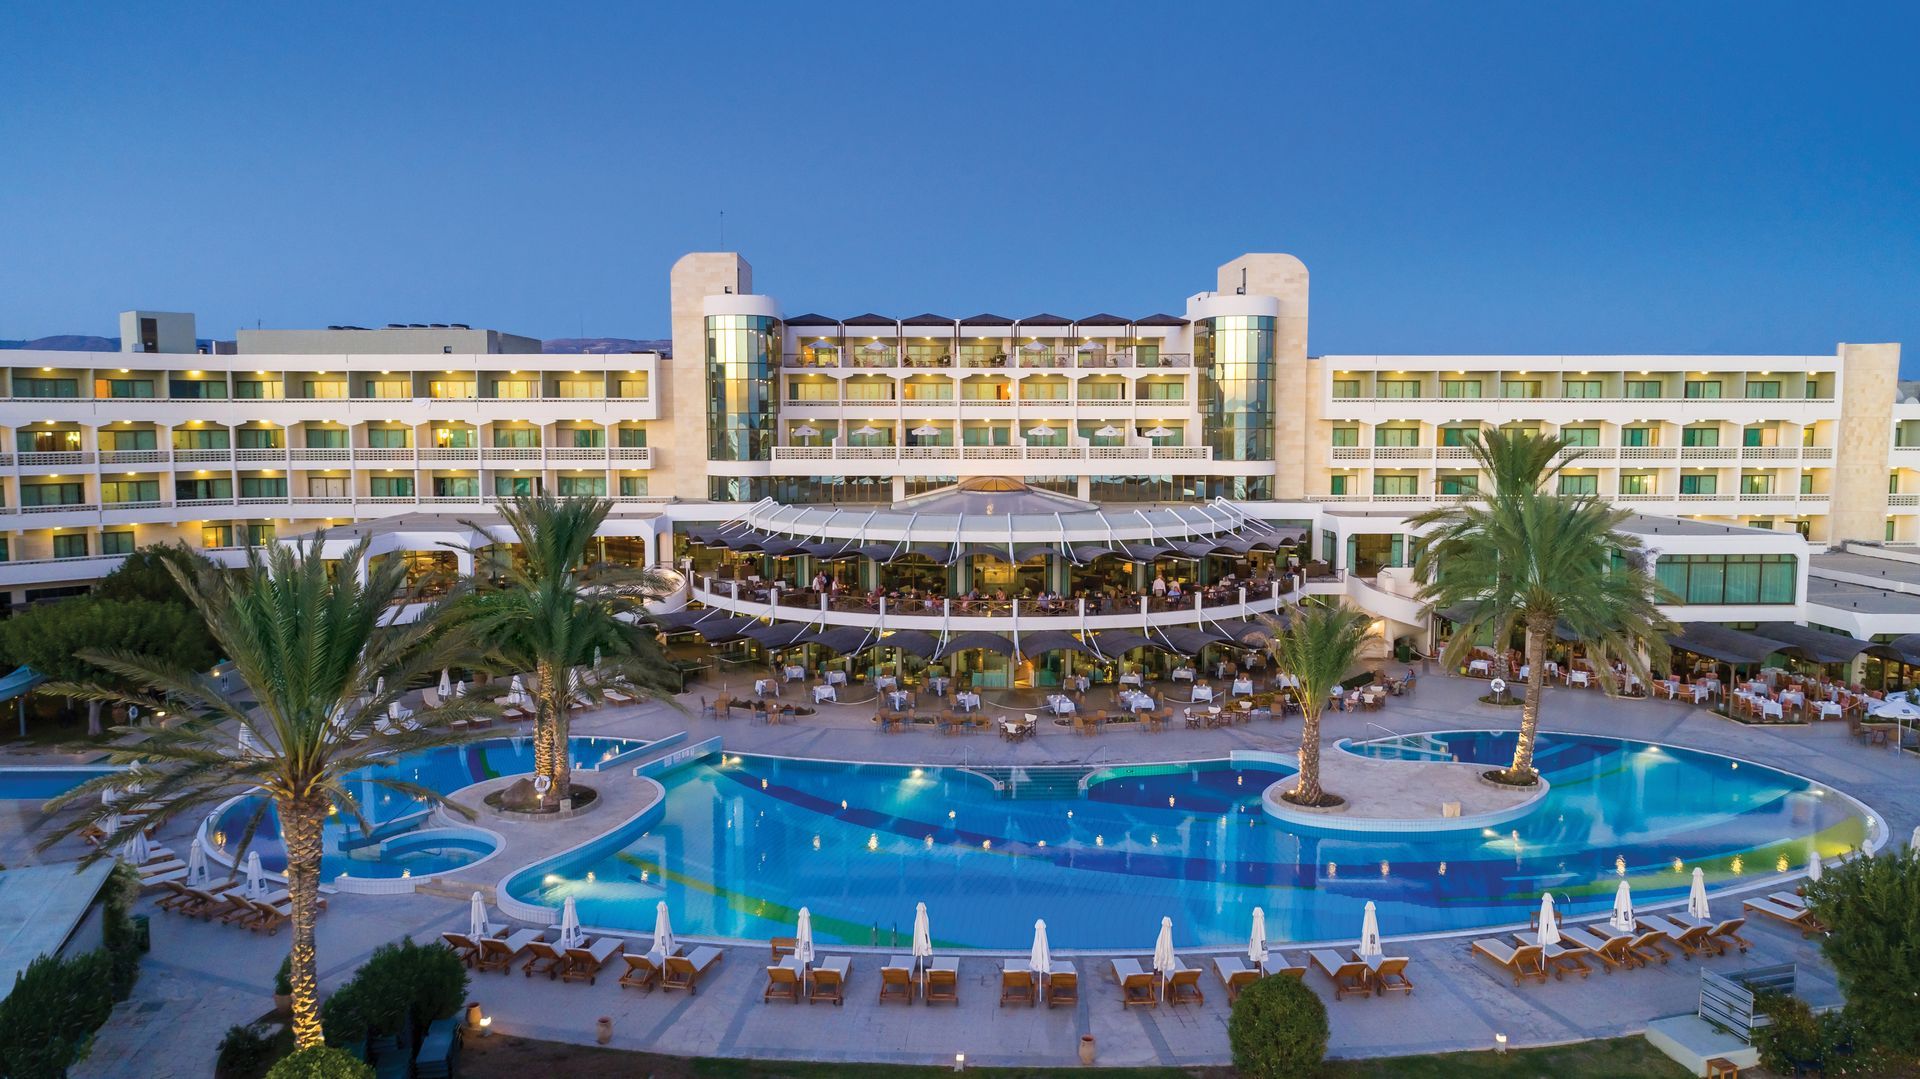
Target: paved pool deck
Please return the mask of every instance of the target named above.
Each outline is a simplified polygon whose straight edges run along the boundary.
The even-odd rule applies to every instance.
[[[471,994],[495,1019],[494,1030],[590,1044],[599,1015],[614,1020],[613,1045],[677,1054],[952,1064],[956,1052],[979,1064],[1075,1064],[1079,1035],[1095,1034],[1102,1064],[1211,1064],[1227,1060],[1225,993],[1208,969],[1204,1004],[1124,1009],[1099,957],[1077,956],[1083,983],[1080,1005],[1056,1010],[998,1007],[998,957],[969,955],[961,960],[960,1005],[878,1005],[877,957],[857,953],[845,1007],[761,1003],[765,947],[734,945],[695,995],[622,990],[611,976],[592,986],[494,974],[476,977]],[[1438,938],[1394,943],[1389,929],[1388,951],[1410,955],[1413,995],[1333,1001],[1323,977],[1307,979],[1328,1001],[1334,1055],[1370,1056],[1485,1048],[1502,1032],[1514,1047],[1638,1033],[1649,1020],[1694,1009],[1700,966],[1723,972],[1789,961],[1800,967],[1802,993],[1816,1002],[1838,1001],[1838,990],[1814,943],[1769,924],[1748,923],[1751,952],[1524,988],[1468,953],[1465,938]],[[686,729],[695,740],[719,733],[731,751],[854,760],[942,764],[1043,763],[1100,764],[1224,757],[1236,749],[1296,751],[1298,720],[1209,729],[1110,730],[1089,738],[1043,724],[1039,738],[1012,744],[992,734],[944,736],[925,729],[883,735],[871,721],[871,709],[850,704],[781,726],[700,719],[697,699],[710,685],[689,694],[685,712],[660,704],[591,713],[575,722],[575,732],[660,737]],[[119,1006],[76,1076],[205,1076],[226,1026],[254,1018],[270,1007],[269,981],[287,940],[155,912],[152,948],[133,999]],[[1920,821],[1920,758],[1854,742],[1840,723],[1796,728],[1750,728],[1676,702],[1611,701],[1594,691],[1549,690],[1546,729],[1643,739],[1736,756],[1808,776],[1858,797],[1883,815],[1897,843]],[[320,922],[322,987],[337,985],[378,945],[405,935],[425,940],[466,925],[465,899],[435,895],[367,896],[340,894]],[[1379,712],[1329,714],[1326,738],[1370,738],[1459,728],[1511,729],[1519,710],[1481,705],[1484,682],[1433,675]],[[0,819],[0,856],[11,863],[72,857],[77,847],[31,856],[25,834],[40,824],[37,812],[19,809]],[[165,840],[179,849],[189,836],[184,825]],[[1210,953],[1185,952],[1189,960],[1210,969]],[[583,818],[602,829],[620,817]],[[1737,899],[1716,898],[1716,910],[1731,910]]]

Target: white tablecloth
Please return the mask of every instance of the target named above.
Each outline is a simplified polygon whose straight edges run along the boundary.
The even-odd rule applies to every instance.
[[[1049,704],[1056,715],[1069,715],[1075,713],[1075,703],[1069,698],[1057,695],[1049,698]]]
[[[770,678],[760,678],[755,680],[754,687],[754,692],[759,695],[764,695],[775,692],[777,686],[775,680]]]
[[[1133,685],[1137,686],[1142,684],[1142,680],[1141,675],[1137,672],[1130,672],[1120,675],[1118,681],[1120,685]]]
[[[812,688],[813,699],[817,703],[828,701],[837,701],[837,693],[835,687],[830,685],[817,685]]]
[[[826,681],[830,686],[839,685],[843,685],[847,683],[847,672],[836,670],[826,672]]]
[[[1183,667],[1174,669],[1170,675],[1170,681],[1179,681],[1183,680],[1191,682],[1195,679],[1196,672],[1191,667]]]
[[[1121,695],[1120,700],[1129,708],[1136,711],[1148,711],[1152,709],[1153,699],[1144,693],[1128,692]]]
[[[963,711],[972,711],[980,708],[980,700],[977,692],[967,692],[956,695],[956,704]]]
[[[1238,678],[1233,681],[1231,691],[1235,695],[1247,695],[1253,693],[1253,688],[1251,679],[1245,678]]]
[[[1831,717],[1838,718],[1843,714],[1843,707],[1839,702],[1817,702],[1815,706],[1821,718]]]
[[[1469,661],[1468,667],[1469,673],[1476,673],[1483,674],[1490,673],[1490,661],[1483,659],[1475,659]]]
[[[806,676],[805,668],[800,665],[786,665],[783,672],[785,679],[790,682],[795,681],[804,680]]]
[[[1590,686],[1589,672],[1576,670],[1568,673],[1568,681],[1570,685],[1586,686]]]
[[[875,685],[878,690],[885,690],[897,687],[897,681],[895,677],[890,675],[878,675],[875,680]]]
[[[1195,685],[1192,690],[1192,698],[1196,701],[1210,701],[1214,699],[1213,689],[1209,686],[1201,685]]]
[[[896,690],[888,693],[887,698],[890,705],[895,711],[904,710],[909,706],[909,695],[903,691]]]

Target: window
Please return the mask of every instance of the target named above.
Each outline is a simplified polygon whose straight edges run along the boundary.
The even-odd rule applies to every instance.
[[[177,399],[226,399],[228,395],[226,380],[222,379],[170,379],[168,384],[170,397]],[[146,393],[136,393],[131,396],[151,396],[151,383]]]
[[[80,505],[84,500],[84,486],[80,483],[22,483],[21,488],[21,506]]]
[[[1382,426],[1375,428],[1375,447],[1417,447],[1419,443],[1419,428],[1407,426],[1391,427]]]
[[[1741,485],[1740,490],[1742,495],[1764,495],[1771,494],[1773,490],[1773,478],[1771,474],[1763,473],[1746,473],[1741,476]]]
[[[1122,386],[1118,384],[1110,384],[1083,382],[1080,387],[1080,400],[1113,401],[1122,400]],[[906,388],[906,399],[926,399],[929,395],[917,391],[924,389],[910,384]],[[950,393],[943,394],[938,393],[930,395],[935,399],[951,396]]]
[[[1712,474],[1682,474],[1679,478],[1679,492],[1683,495],[1717,495],[1717,476]]]
[[[640,498],[648,496],[648,477],[642,476],[620,476],[619,481],[619,495],[624,498]]]
[[[414,478],[409,476],[377,476],[370,479],[370,496],[377,498],[414,498]]]
[[[556,445],[561,447],[582,448],[605,448],[605,428],[564,427],[556,429]]]
[[[368,448],[381,449],[405,449],[411,445],[411,431],[407,428],[377,428],[369,427],[366,432]]]
[[[1332,397],[1337,398],[1358,398],[1360,394],[1360,383],[1358,379],[1333,379],[1332,384]]]
[[[1418,380],[1405,380],[1383,379],[1378,382],[1378,396],[1383,398],[1402,399],[1418,398],[1420,394],[1420,384]]]
[[[101,555],[122,555],[131,554],[135,547],[134,532],[130,530],[115,530],[111,531],[103,531],[101,535]]]
[[[1626,380],[1625,385],[1625,397],[1632,399],[1642,399],[1659,398],[1663,396],[1663,383],[1659,380]]]
[[[618,380],[616,384],[616,395],[620,398],[627,399],[646,400],[650,395],[649,377],[645,375],[636,375]]]
[[[215,450],[222,451],[230,449],[230,433],[225,427],[219,428],[196,428],[176,429],[172,434],[173,446],[175,450]]]
[[[44,398],[77,398],[78,379],[69,378],[23,377],[14,379],[14,396],[19,397]]]
[[[175,497],[177,501],[231,500],[232,496],[232,479],[224,478],[176,478],[175,483]]]
[[[1813,476],[1809,473],[1803,472],[1800,477],[1799,484],[1799,492],[1804,495],[1813,493]],[[1890,487],[1890,493],[1897,493],[1897,479],[1897,475],[1891,478]]]
[[[1655,566],[1656,578],[1684,604],[1790,604],[1796,602],[1797,582],[1797,561],[1793,555],[1670,555],[1659,558]]]
[[[1559,433],[1560,438],[1569,446],[1582,447],[1599,447],[1599,429],[1595,427],[1570,427],[1561,429]]]
[[[284,399],[284,386],[281,381],[253,380],[236,380],[234,384],[234,397],[238,399]]]
[[[1163,401],[1180,401],[1185,399],[1184,384],[1177,382],[1144,382],[1137,385],[1138,400]]]
[[[1750,380],[1746,382],[1745,396],[1750,399],[1777,399],[1781,397],[1781,382],[1777,380]]]
[[[1329,494],[1338,497],[1349,495],[1349,483],[1350,477],[1346,475],[1332,475],[1329,481]]]
[[[1722,382],[1718,380],[1687,380],[1684,385],[1684,397],[1690,399],[1719,399],[1722,395]]]
[[[314,498],[348,500],[347,481],[346,477],[320,476],[310,476],[308,482],[308,497]]]
[[[1510,379],[1502,381],[1502,397],[1510,399],[1523,399],[1538,398],[1540,394],[1541,383],[1537,380],[1516,380]]]
[[[1358,427],[1337,427],[1332,429],[1331,435],[1332,439],[1331,445],[1335,447],[1354,447],[1358,445]]]
[[[286,479],[282,477],[241,477],[240,482],[240,497],[245,498],[262,498],[283,499],[287,497]]]
[[[1482,397],[1482,381],[1477,379],[1469,380],[1441,380],[1442,398],[1463,399],[1478,399]]]
[[[154,382],[150,379],[140,379],[118,378],[116,379],[97,379],[95,383],[95,396],[101,398],[136,398],[149,399],[154,397]],[[173,396],[200,396],[196,394],[176,394]]]
[[[1597,495],[1597,476],[1589,474],[1563,474],[1558,477],[1558,493],[1564,495]]]
[[[475,383],[470,379],[435,379],[428,382],[429,396],[438,399],[458,399],[475,397]]]
[[[1478,492],[1478,476],[1471,474],[1465,475],[1444,475],[1439,478],[1439,487],[1441,495],[1452,496],[1470,495]]]
[[[1626,447],[1650,447],[1658,445],[1657,429],[1649,426],[1622,427],[1621,434],[1621,444]]]
[[[558,481],[558,492],[561,497],[604,497],[607,489],[605,476],[559,476]]]
[[[101,484],[101,501],[106,504],[135,503],[145,502],[156,503],[160,500],[160,487],[158,480],[103,480]]]
[[[542,487],[538,477],[514,475],[508,476],[495,475],[494,480],[494,494],[499,497],[513,497],[536,494]]]
[[[1708,427],[1687,427],[1682,430],[1682,447],[1718,447],[1720,432],[1717,426]]]
[[[600,379],[563,378],[556,380],[554,396],[561,398],[579,399],[588,398],[600,398],[604,396],[604,381]]]
[[[647,444],[647,433],[645,427],[623,427],[618,430],[618,445],[623,448],[645,448]]]
[[[81,447],[81,433],[76,430],[50,430],[34,431],[16,431],[16,446],[19,451],[25,453],[49,453],[78,452]]]
[[[490,396],[503,399],[530,399],[538,396],[538,383],[533,380],[507,379],[495,379],[490,382]]]
[[[1765,426],[1749,426],[1742,430],[1742,447],[1761,447],[1766,445],[1764,440],[1767,430]]]
[[[347,445],[347,430],[340,428],[323,428],[307,427],[305,431],[305,444],[307,449],[345,449]]]
[[[238,449],[277,450],[284,448],[283,431],[278,428],[240,428],[235,433]]]
[[[1022,400],[1035,401],[1065,401],[1069,396],[1066,383],[1040,383],[1029,381],[1020,387],[1020,396]]]
[[[1412,476],[1376,476],[1374,482],[1374,495],[1379,496],[1411,496],[1417,494],[1417,478]]]
[[[347,397],[347,383],[343,380],[309,380],[301,381],[301,396],[310,399],[343,399]]]
[[[52,556],[57,559],[86,557],[88,553],[87,536],[82,533],[63,533],[52,536]]]
[[[493,446],[497,448],[536,448],[540,446],[540,432],[538,428],[529,427],[523,428],[507,428],[495,427],[492,432]]]
[[[1653,477],[1647,474],[1629,474],[1620,476],[1619,483],[1619,493],[1623,495],[1648,495],[1653,493]]]
[[[875,382],[859,383],[847,382],[844,387],[845,400],[850,401],[889,401],[894,399],[892,384]],[[817,396],[798,399],[831,401],[835,399],[831,391],[833,387],[829,384],[824,387],[814,387],[825,391]]]
[[[100,432],[101,448],[108,452],[154,451],[157,447],[156,431],[149,429],[144,430],[104,430]]]
[[[1448,427],[1441,430],[1441,445],[1449,447],[1463,447],[1476,444],[1480,441],[1481,431],[1476,425],[1472,427]]]
[[[383,399],[407,399],[412,397],[411,381],[407,379],[367,379],[363,386],[364,396],[368,398]]]
[[[1563,396],[1567,398],[1598,398],[1602,396],[1602,381],[1595,379],[1565,379],[1563,383]]]
[[[271,542],[274,537],[273,526],[269,523],[252,523],[240,525],[207,525],[202,528],[202,546],[208,548],[229,548],[243,546],[258,546]]]
[[[475,428],[467,427],[433,427],[431,431],[432,445],[437,448],[450,449],[468,449],[477,447],[477,432]]]
[[[477,497],[479,493],[478,479],[474,477],[434,477],[432,483],[434,497]]]

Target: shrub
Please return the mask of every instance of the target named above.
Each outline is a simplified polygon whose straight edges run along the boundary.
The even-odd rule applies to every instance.
[[[1860,1046],[1910,1060],[1920,1055],[1920,998],[1913,993],[1913,979],[1920,974],[1920,855],[1904,848],[1881,856],[1852,858],[1808,885],[1807,900],[1813,912],[1832,930],[1821,947],[1836,971],[1847,1000],[1847,1016],[1857,1029]]]
[[[112,1010],[112,959],[103,948],[68,961],[47,955],[34,960],[17,978],[12,992],[0,1005],[0,1073],[15,1079],[38,1079],[62,1076]]]
[[[358,970],[347,988],[353,989],[355,1005],[364,1017],[368,1032],[374,1035],[400,1034],[410,1019],[421,1028],[432,1021],[454,1015],[466,1000],[469,973],[455,952],[439,944],[418,945],[409,938],[380,946]]]
[[[259,1075],[273,1058],[278,1029],[262,1024],[231,1026],[219,1046],[216,1068],[221,1075],[231,1077],[250,1077]]]
[[[1886,1062],[1861,1042],[1859,1028],[1849,1011],[1838,1011],[1815,1015],[1806,1003],[1789,995],[1768,993],[1756,998],[1756,1010],[1768,1016],[1771,1023],[1754,1031],[1754,1042],[1765,1070],[1780,1075],[1895,1074],[1901,1070],[1884,1068]]]
[[[358,1045],[366,1040],[370,1032],[370,1023],[364,1004],[365,991],[357,981],[350,981],[337,989],[321,1004],[321,1019],[326,1044],[336,1047]]]
[[[336,1048],[328,1046],[315,1046],[292,1054],[279,1061],[267,1072],[266,1079],[374,1079],[374,1069]]]
[[[286,996],[291,994],[291,957],[290,952],[283,960],[276,972],[273,981],[273,987],[275,995]]]
[[[140,892],[139,874],[134,868],[122,862],[116,862],[103,893],[103,948],[109,957],[111,997],[116,1002],[128,999],[138,976],[141,951],[130,912]]]
[[[1298,979],[1286,976],[1262,978],[1243,991],[1233,1006],[1227,1028],[1235,1069],[1251,1079],[1290,1079],[1316,1073],[1324,1060],[1329,1034],[1327,1015],[1323,1001]]]

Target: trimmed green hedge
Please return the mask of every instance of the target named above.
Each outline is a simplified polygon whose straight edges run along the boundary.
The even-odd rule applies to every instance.
[[[299,1051],[280,1060],[266,1074],[266,1079],[374,1079],[375,1069],[335,1047],[321,1045]]]
[[[47,955],[34,960],[17,978],[12,992],[0,1005],[0,1074],[14,1079],[58,1079],[83,1055],[95,1031],[106,1021],[116,1001],[127,999],[138,973],[139,949],[127,911],[139,885],[130,868],[119,864],[109,876],[104,895],[103,947],[67,961]]]
[[[1280,975],[1261,978],[1242,992],[1232,1009],[1228,1024],[1228,1033],[1235,1069],[1247,1079],[1292,1079],[1315,1074],[1323,1064],[1330,1032],[1324,1002],[1298,978]]]

